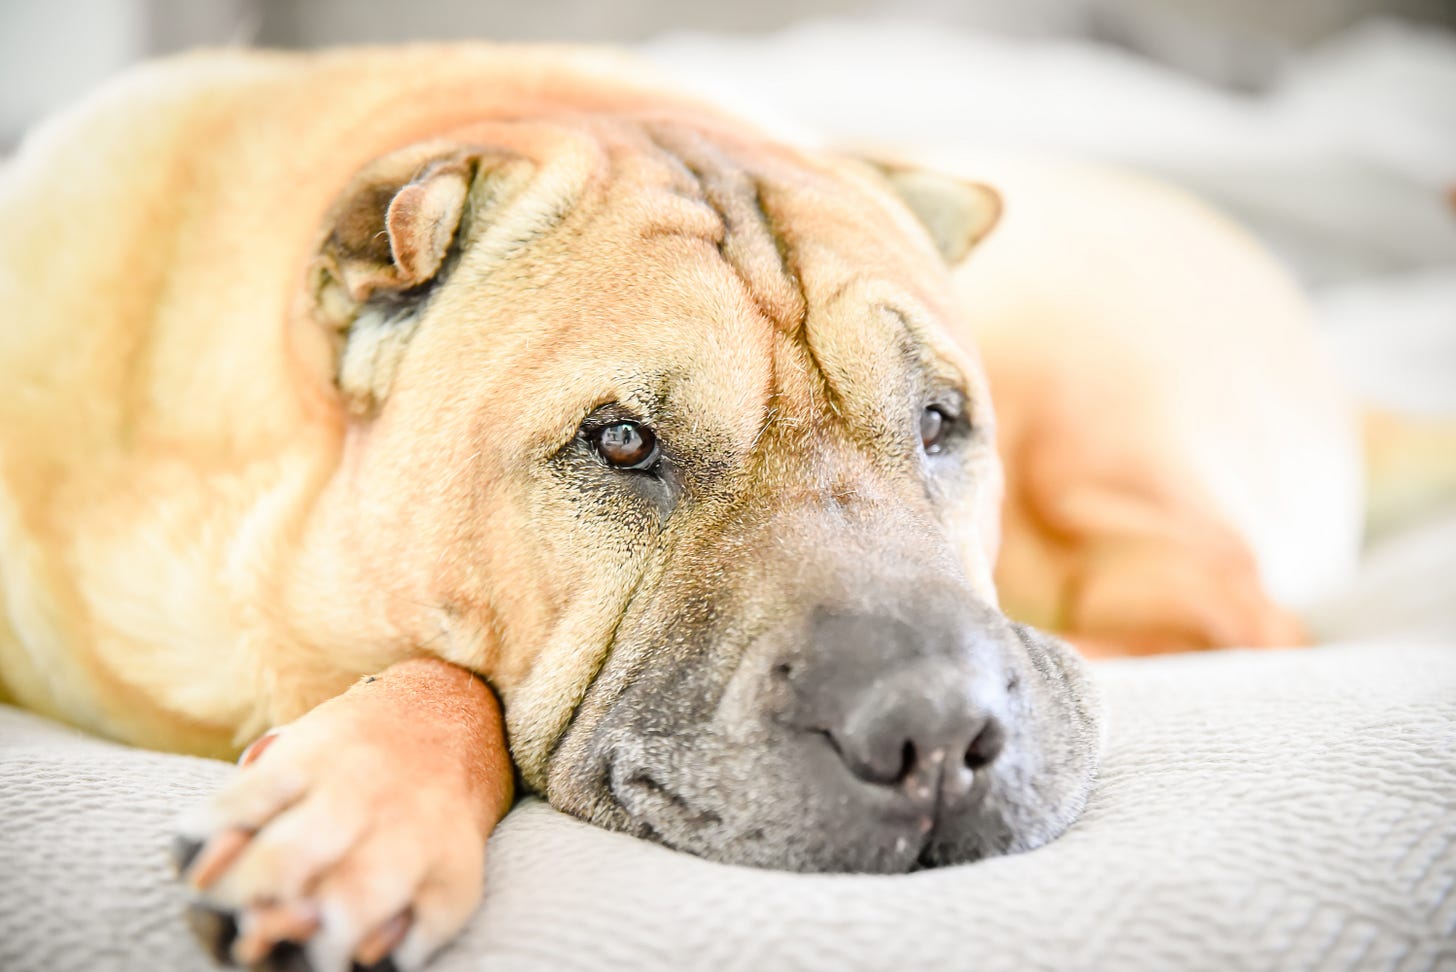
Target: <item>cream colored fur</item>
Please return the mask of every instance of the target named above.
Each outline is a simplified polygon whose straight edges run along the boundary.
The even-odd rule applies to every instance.
[[[1307,306],[1290,278],[1248,234],[1196,200],[1151,180],[1090,165],[985,155],[939,162],[997,186],[1005,201],[1001,222],[957,278],[973,331],[992,381],[1010,487],[1007,538],[998,574],[1008,607],[1054,629],[1105,632],[1113,641],[1144,640],[1160,612],[1176,606],[1186,644],[1277,644],[1299,639],[1298,633],[1257,606],[1268,598],[1292,611],[1328,595],[1350,577],[1358,554],[1364,497],[1357,411],[1319,341]],[[1122,572],[1123,591],[1096,620],[1067,618],[1091,584]],[[1055,522],[1079,540],[1053,536]],[[1250,554],[1256,571],[1239,565]]]
[[[480,115],[559,97],[611,110],[673,101],[643,93],[624,65],[579,52],[420,48],[332,55],[311,61],[264,55],[174,63],[136,73],[34,136],[0,187],[0,207],[11,230],[0,243],[0,294],[13,325],[0,332],[0,357],[10,389],[0,402],[0,545],[6,608],[0,658],[11,694],[38,709],[144,745],[225,753],[402,654],[439,623],[372,589],[357,566],[318,560],[298,538],[330,514],[325,498],[348,424],[327,384],[328,338],[299,321],[299,282],[323,212],[353,172],[385,151]],[[1194,561],[1210,548],[1255,549],[1259,572],[1234,595],[1248,621],[1201,632],[1157,633],[1135,605],[1113,598],[1124,623],[1085,634],[1147,636],[1160,646],[1287,638],[1290,626],[1264,621],[1261,584],[1294,604],[1346,568],[1355,550],[1356,456],[1347,407],[1317,352],[1298,297],[1264,254],[1213,214],[1157,185],[1084,168],[977,159],[957,162],[962,173],[997,185],[1007,200],[1003,223],[963,272],[965,302],[993,374],[1013,488],[1000,585],[1028,617],[1078,636],[1075,577],[1121,556],[1127,531],[1157,533],[1195,507],[1201,541],[1179,540]],[[1139,513],[1097,500],[1053,555],[1020,513],[1077,491],[1108,435],[1134,454],[1135,479],[1164,495]],[[520,221],[580,194],[592,177],[591,149],[542,130],[549,171],[529,184],[542,203],[514,207]],[[374,365],[399,351],[360,339],[342,366],[345,382],[362,356],[373,381],[392,382],[394,370]],[[332,643],[377,642],[380,628],[398,631],[397,647],[341,660]],[[296,108],[260,115],[245,139],[226,120],[286,98]],[[481,244],[478,265],[489,266],[490,237],[506,243],[529,228],[503,225]],[[1169,554],[1157,552],[1127,574],[1134,587]],[[485,647],[455,648],[455,661],[486,666]],[[1195,568],[1184,600],[1207,599]],[[349,595],[317,598],[316,577]],[[420,104],[406,125],[388,104]],[[301,599],[317,601],[302,626],[294,609]],[[994,524],[984,524],[974,542],[994,545]],[[1049,472],[1037,454],[1063,457]]]
[[[981,344],[1000,423],[1001,466],[988,440],[971,451],[944,525],[975,594],[1103,653],[1291,643],[1301,632],[1284,607],[1337,576],[1353,556],[1358,502],[1354,423],[1313,342],[1298,295],[1265,254],[1213,213],[1150,182],[1076,167],[957,159],[961,182],[800,153],[638,79],[625,63],[576,50],[430,45],[301,55],[205,54],[139,70],[33,135],[0,180],[0,670],[4,690],[19,703],[130,744],[228,756],[269,729],[292,724],[186,834],[209,842],[190,878],[217,903],[273,901],[294,854],[336,818],[382,833],[429,810],[473,822],[467,842],[482,841],[509,799],[511,769],[491,694],[458,668],[484,675],[501,699],[514,767],[539,789],[552,748],[596,675],[634,590],[656,582],[645,531],[590,521],[569,492],[533,486],[602,395],[680,430],[714,429],[713,453],[754,455],[754,466],[722,473],[734,490],[784,503],[878,481],[866,471],[895,457],[866,451],[831,413],[843,407],[864,427],[899,430],[916,403],[883,404],[907,364],[895,342],[911,338],[987,433],[996,427],[975,345]],[[458,928],[479,890],[475,870],[370,899],[368,877],[449,867],[449,839],[416,823],[375,858],[345,855],[331,914],[246,911],[245,952],[309,930],[318,969],[398,946],[415,964]],[[644,363],[671,364],[687,376],[665,416],[642,385]],[[308,827],[258,829],[303,791],[319,794]],[[874,500],[889,510],[925,500],[925,483],[903,476]],[[411,770],[372,786],[357,808],[347,794],[374,761]],[[1001,224],[964,264],[958,305],[942,260],[961,260],[996,220],[998,196],[1005,200]],[[452,779],[423,806],[415,783],[438,767]],[[425,305],[389,302],[446,275]],[[796,233],[793,266],[783,266],[773,233]],[[466,740],[445,731],[464,710],[479,713]],[[826,374],[842,376],[841,402],[824,404]],[[739,174],[752,168],[770,188],[757,200]],[[810,289],[819,296],[811,343],[803,338]],[[349,759],[333,759],[334,740],[358,742]],[[688,169],[711,199],[682,192]]]

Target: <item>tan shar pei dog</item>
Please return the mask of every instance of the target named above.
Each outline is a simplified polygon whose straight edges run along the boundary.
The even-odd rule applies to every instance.
[[[628,63],[590,51],[469,45],[284,54],[200,54],[138,70],[33,134],[0,178],[0,380],[0,676],[9,701],[141,747],[243,758],[233,782],[179,822],[176,858],[197,899],[193,922],[220,960],[268,966],[417,968],[461,927],[480,898],[485,841],[521,784],[578,818],[721,861],[787,869],[898,872],[1029,849],[1058,836],[1084,806],[1099,753],[1100,715],[1079,654],[1042,628],[1092,654],[1298,643],[1301,629],[1278,599],[1352,556],[1360,503],[1354,427],[1290,283],[1245,235],[1174,191],[1100,170],[991,161],[955,177],[793,148],[641,78]]]

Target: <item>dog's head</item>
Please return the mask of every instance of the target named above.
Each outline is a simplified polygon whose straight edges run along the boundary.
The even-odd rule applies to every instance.
[[[392,649],[420,648],[488,673],[504,703],[514,757],[527,783],[571,814],[719,860],[798,869],[896,871],[1032,847],[1060,833],[1082,807],[1097,756],[1097,716],[1080,660],[1061,643],[1009,621],[998,611],[991,577],[1002,483],[985,380],[974,357],[947,335],[961,328],[947,270],[995,220],[995,193],[953,180],[802,155],[720,123],[625,112],[483,125],[379,159],[341,194],[313,271],[306,315],[333,336],[338,394],[349,416],[333,518],[341,566],[366,593],[369,639]]]

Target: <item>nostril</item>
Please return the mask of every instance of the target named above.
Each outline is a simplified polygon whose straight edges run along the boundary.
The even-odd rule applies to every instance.
[[[839,733],[826,729],[813,730],[828,742],[830,747],[857,777],[867,782],[887,786],[897,786],[910,779],[917,769],[919,755],[915,742],[907,738],[898,750],[883,750],[877,755],[856,744],[856,740],[843,738]]]
[[[994,760],[1002,750],[1005,740],[1004,732],[999,722],[989,718],[967,748],[964,759],[965,766],[972,770],[980,769]]]
[[[906,739],[901,750],[901,760],[900,765],[892,782],[896,784],[904,782],[911,774],[915,768],[917,757],[916,749],[913,741]]]

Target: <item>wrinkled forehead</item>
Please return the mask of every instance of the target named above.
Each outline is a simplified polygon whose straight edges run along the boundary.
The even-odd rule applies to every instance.
[[[843,372],[845,390],[875,395],[900,389],[906,369],[938,374],[947,383],[963,384],[975,367],[946,336],[945,329],[957,313],[946,268],[922,229],[861,166],[806,156],[788,147],[729,132],[705,130],[664,121],[644,120],[630,127],[612,155],[629,192],[645,189],[656,198],[642,235],[695,239],[713,245],[720,266],[730,272],[752,313],[731,322],[743,329],[769,326],[777,357],[785,358],[785,348],[800,348],[811,368]]]
[[[541,263],[555,286],[530,286],[527,293],[554,294],[545,311],[556,346],[570,348],[583,362],[564,377],[554,368],[542,373],[541,395],[561,398],[562,422],[570,422],[586,400],[615,400],[665,428],[687,424],[698,437],[717,437],[725,453],[743,453],[757,440],[772,415],[837,410],[846,421],[898,422],[886,409],[902,407],[928,384],[963,386],[969,369],[941,330],[954,309],[945,270],[932,246],[910,217],[882,189],[849,165],[813,158],[739,132],[696,127],[670,119],[603,119],[586,121],[599,152],[598,174],[545,245],[557,251]],[[539,348],[532,338],[514,376],[527,379]]]
[[[638,187],[654,189],[684,205],[663,208],[663,232],[682,231],[684,222],[716,244],[724,261],[738,274],[765,316],[780,330],[791,332],[806,325],[809,310],[820,310],[857,285],[891,281],[927,302],[942,305],[947,283],[945,269],[933,244],[911,214],[892,197],[887,183],[872,177],[870,167],[847,159],[813,155],[733,129],[701,128],[671,120],[628,119],[612,128],[605,139],[616,177],[635,191]],[[949,309],[945,306],[934,306],[933,314]]]

